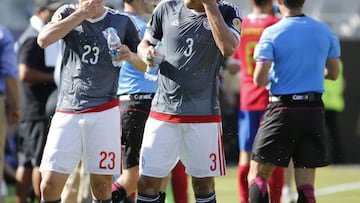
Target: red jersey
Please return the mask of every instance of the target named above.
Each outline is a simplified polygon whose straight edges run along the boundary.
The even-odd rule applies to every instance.
[[[244,18],[242,22],[241,37],[240,44],[235,53],[234,58],[240,60],[240,69],[241,73],[240,82],[240,109],[243,110],[257,111],[258,110],[265,110],[268,103],[268,91],[263,87],[256,87],[253,82],[253,75],[255,67],[255,61],[253,58],[253,53],[256,45],[260,39],[262,33],[265,28],[279,21],[281,19],[276,16],[264,14],[265,15],[255,15],[251,14]]]

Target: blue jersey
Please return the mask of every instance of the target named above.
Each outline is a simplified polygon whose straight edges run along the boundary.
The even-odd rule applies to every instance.
[[[117,93],[119,95],[127,94],[142,93],[153,93],[156,91],[157,85],[157,81],[151,81],[147,79],[144,78],[144,72],[139,71],[135,69],[135,68],[130,62],[126,61],[125,61],[122,66],[121,70],[120,71],[119,82]],[[141,16],[131,16],[129,17],[134,18],[134,20],[140,31],[140,37],[142,38],[146,29],[146,22],[143,21],[140,17]]]
[[[273,95],[280,95],[307,92],[324,92],[324,70],[327,58],[336,58],[340,56],[340,47],[338,38],[329,28],[326,24],[317,21],[307,16],[297,16],[295,17],[285,17],[280,21],[264,30],[262,36],[254,54],[255,60],[269,60],[274,62],[270,76],[271,85],[270,92]]]
[[[16,55],[14,49],[14,41],[13,37],[8,29],[4,27],[0,26],[0,91],[1,93],[5,93],[6,88],[5,87],[5,78],[8,77],[17,78],[18,76],[18,72]]]

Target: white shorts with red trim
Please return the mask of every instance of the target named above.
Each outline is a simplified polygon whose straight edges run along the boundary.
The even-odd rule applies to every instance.
[[[140,174],[142,175],[154,177],[164,177],[168,175],[179,159],[182,161],[186,168],[186,173],[192,176],[200,178],[203,177],[211,177],[225,175],[226,171],[226,167],[222,139],[222,131],[221,122],[201,123],[176,123],[157,120],[149,117],[146,123],[140,156]]]
[[[72,114],[60,112],[56,112],[52,120],[40,167],[40,171],[53,171],[61,173],[71,174],[82,158],[84,169],[86,173],[101,174],[120,174],[121,162],[121,144],[120,115],[119,107],[117,106],[103,111],[77,114]]]

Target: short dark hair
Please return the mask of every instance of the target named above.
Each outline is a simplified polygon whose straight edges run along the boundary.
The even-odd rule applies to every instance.
[[[288,8],[291,9],[297,9],[302,8],[305,2],[305,0],[283,0],[284,5]]]
[[[260,6],[264,5],[269,2],[272,2],[272,0],[254,0],[254,2],[256,6]]]

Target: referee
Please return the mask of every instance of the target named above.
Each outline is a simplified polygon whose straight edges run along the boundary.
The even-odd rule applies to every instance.
[[[277,0],[283,19],[277,23],[265,29],[263,33],[254,55],[256,66],[254,74],[254,83],[258,86],[266,86],[269,77],[271,83],[270,88],[269,104],[267,108],[255,139],[251,159],[249,177],[249,194],[251,203],[268,203],[267,182],[275,166],[287,167],[291,158],[293,159],[296,183],[298,194],[298,203],[315,203],[314,186],[315,168],[328,165],[329,161],[326,151],[326,141],[324,133],[324,106],[321,95],[324,91],[324,78],[333,80],[337,79],[339,72],[338,59],[340,55],[339,39],[329,30],[328,26],[305,15],[302,10],[305,0]]]

